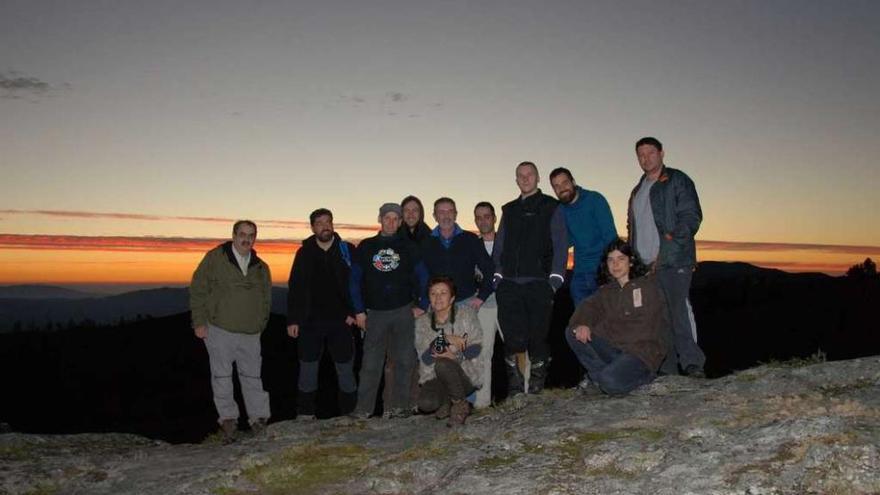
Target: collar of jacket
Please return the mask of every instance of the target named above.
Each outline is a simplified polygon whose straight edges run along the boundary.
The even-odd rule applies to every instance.
[[[448,239],[452,239],[457,236],[463,233],[463,229],[456,223],[454,224],[453,235]],[[439,225],[432,230],[431,235],[440,239],[444,239],[441,234]]]
[[[535,192],[531,195],[525,198],[523,198],[521,194],[519,198],[520,204],[526,205],[530,205],[541,200],[539,199],[542,198],[543,194],[542,190],[538,187]]]
[[[223,250],[227,257],[230,262],[237,267],[238,263],[232,251],[233,247],[232,241],[226,241],[222,246]],[[255,266],[261,261],[257,254],[256,250],[252,248],[250,253],[251,255],[248,267]]]
[[[668,181],[669,179],[669,174],[667,168],[668,167],[664,164],[663,163],[660,175],[658,177],[655,182],[664,183]],[[643,178],[647,176],[647,174],[643,174]]]

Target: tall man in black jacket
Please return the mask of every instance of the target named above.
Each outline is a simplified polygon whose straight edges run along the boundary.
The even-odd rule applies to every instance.
[[[508,388],[510,397],[523,392],[524,381],[516,362],[515,354],[528,351],[531,362],[528,393],[538,394],[543,390],[550,359],[550,352],[547,339],[555,291],[563,285],[567,259],[567,234],[564,216],[557,200],[542,193],[538,186],[539,176],[536,164],[522,161],[516,168],[516,182],[521,192],[520,196],[502,207],[502,215],[494,246],[493,258],[496,269],[494,277],[499,310],[498,319],[505,336],[505,361],[508,377]]]
[[[341,414],[348,414],[353,410],[356,399],[356,386],[353,370],[354,344],[351,326],[355,321],[349,286],[352,260],[356,253],[353,245],[344,241],[334,232],[332,211],[322,208],[312,212],[309,218],[313,235],[304,240],[297,253],[290,272],[288,300],[288,336],[298,339],[299,375],[298,380],[297,413],[299,419],[314,419],[319,364],[325,345],[329,351],[336,368],[339,391],[339,405]]]
[[[351,270],[350,288],[357,326],[365,331],[357,406],[353,414],[357,417],[366,418],[373,412],[386,354],[394,361],[394,375],[389,416],[405,416],[411,413],[409,401],[410,377],[416,363],[414,343],[414,318],[425,311],[414,304],[425,291],[427,272],[414,243],[406,238],[404,233],[399,231],[402,215],[401,207],[394,203],[386,203],[379,210],[380,233],[361,242]]]

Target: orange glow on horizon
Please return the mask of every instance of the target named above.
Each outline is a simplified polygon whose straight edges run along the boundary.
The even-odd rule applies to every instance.
[[[189,283],[193,272],[205,253],[226,239],[203,239],[189,238],[29,235],[0,234],[0,284],[42,283],[47,284],[163,284],[185,285]],[[807,245],[772,243],[750,243],[715,241],[698,241],[698,256],[700,261],[736,261],[792,272],[821,272],[838,276],[867,257],[880,260],[880,247]],[[269,264],[274,284],[286,284],[292,260],[302,241],[290,239],[258,239],[256,246],[259,256]]]

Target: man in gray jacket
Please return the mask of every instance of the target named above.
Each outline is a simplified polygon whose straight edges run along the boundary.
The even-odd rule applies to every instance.
[[[696,263],[695,235],[702,220],[702,213],[698,196],[693,182],[684,172],[665,166],[663,146],[655,137],[644,137],[637,141],[635,148],[639,164],[644,173],[632,192],[629,202],[627,224],[629,242],[635,249],[642,261],[656,272],[659,284],[667,300],[671,324],[670,350],[659,371],[666,374],[678,374],[679,368],[683,374],[695,377],[704,377],[705,356],[697,343],[696,325],[688,298],[692,276]]]

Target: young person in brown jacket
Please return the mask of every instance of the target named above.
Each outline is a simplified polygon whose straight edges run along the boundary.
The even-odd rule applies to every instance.
[[[667,346],[665,339],[668,324],[666,302],[653,275],[643,275],[646,271],[629,244],[619,238],[611,242],[605,250],[600,275],[600,283],[605,283],[595,294],[580,304],[572,316],[566,331],[567,342],[587,372],[588,381],[579,387],[586,393],[599,390],[611,395],[623,395],[640,386],[652,382],[656,377],[656,372],[665,357]]]

